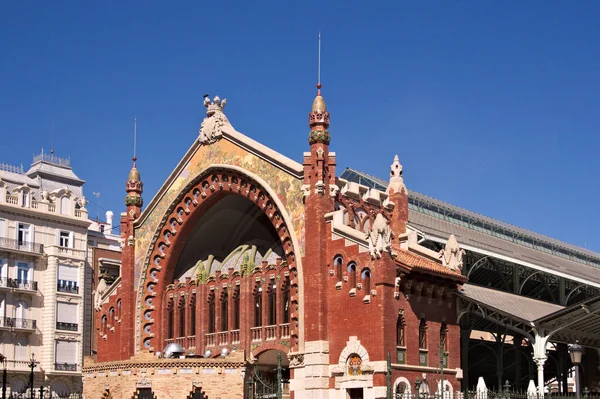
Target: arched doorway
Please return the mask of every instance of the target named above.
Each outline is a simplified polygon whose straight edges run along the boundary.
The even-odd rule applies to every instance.
[[[275,349],[270,349],[259,354],[250,371],[250,377],[252,380],[252,385],[253,399],[264,399],[276,397],[278,389],[281,389],[282,398],[286,399],[290,397],[289,385],[290,375],[288,358],[285,352]]]

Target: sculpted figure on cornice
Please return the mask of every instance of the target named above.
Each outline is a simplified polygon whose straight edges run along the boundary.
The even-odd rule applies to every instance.
[[[439,252],[440,259],[442,260],[442,265],[447,267],[451,270],[456,271],[462,271],[463,265],[463,257],[465,252],[459,245],[455,236],[452,234],[449,238],[444,249]]]
[[[207,95],[204,100],[204,105],[207,109],[206,114],[207,115],[202,122],[199,132],[199,139],[200,143],[206,145],[211,144],[219,140],[222,136],[224,131],[230,130],[233,131],[233,128],[229,122],[223,111],[226,103],[226,99],[221,100],[218,96],[214,97],[212,103]]]
[[[382,214],[378,213],[371,229],[367,231],[366,238],[369,245],[369,249],[372,259],[378,258],[379,259],[384,251],[390,252],[391,255],[394,256],[391,245],[393,234],[388,222]]]

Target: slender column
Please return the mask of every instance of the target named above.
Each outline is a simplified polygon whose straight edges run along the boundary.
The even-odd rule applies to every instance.
[[[522,369],[521,365],[522,349],[522,338],[519,334],[514,336],[515,362],[515,387],[518,391],[522,389]]]
[[[464,393],[469,389],[469,366],[468,357],[470,338],[471,332],[469,320],[468,315],[464,315],[461,321],[461,328],[460,333],[461,343],[460,347],[461,355],[461,367],[463,371],[463,378],[461,382],[461,387]]]
[[[519,294],[520,285],[519,266],[515,264],[513,267],[513,273],[512,271],[513,277],[513,293],[518,294]]]
[[[535,341],[533,344],[533,359],[537,367],[538,396],[543,397],[544,393],[545,382],[544,375],[544,365],[547,359],[546,346],[549,338],[544,336],[544,331],[542,330],[535,335]]]
[[[277,339],[281,339],[281,333],[279,325],[283,323],[282,301],[283,293],[282,286],[283,288],[284,281],[278,273],[275,281],[276,283],[275,296],[276,294],[275,303],[276,333]],[[278,272],[279,274],[279,269]]]

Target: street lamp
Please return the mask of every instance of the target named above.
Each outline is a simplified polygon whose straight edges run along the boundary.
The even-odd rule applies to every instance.
[[[576,342],[576,343],[569,346],[569,349],[568,349],[571,361],[575,368],[575,381],[576,399],[580,399],[579,371],[579,364],[581,363],[583,351],[583,347]]]
[[[35,357],[35,356],[32,352],[32,356],[29,365],[31,371],[30,372],[30,383],[29,385],[31,390],[30,395],[31,395],[31,399],[34,399],[35,392],[34,385],[34,369],[36,364]]]
[[[420,396],[420,392],[421,382],[418,377],[417,377],[415,381],[415,398],[419,398]]]

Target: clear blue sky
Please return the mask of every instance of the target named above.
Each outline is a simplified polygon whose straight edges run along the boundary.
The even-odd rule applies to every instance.
[[[92,202],[92,191],[101,192],[100,205],[118,214],[124,207],[124,183],[131,164],[133,116],[138,118],[138,155],[147,204],[196,137],[204,112],[201,95],[208,93],[228,98],[227,114],[236,129],[299,162],[307,148],[307,115],[315,93],[318,29],[323,30],[322,89],[331,113],[332,150],[338,153],[339,174],[347,165],[384,178],[395,153],[399,155],[408,187],[447,202],[573,243],[600,251],[600,213],[595,211],[600,191],[599,173],[600,125],[600,1],[482,1],[269,1],[215,0],[184,3],[159,1],[0,2],[0,162],[29,165],[32,153],[50,148],[52,120],[55,125],[55,148],[57,155],[70,156],[76,173],[86,181],[85,192]],[[90,215],[96,216],[96,208],[90,204]]]

